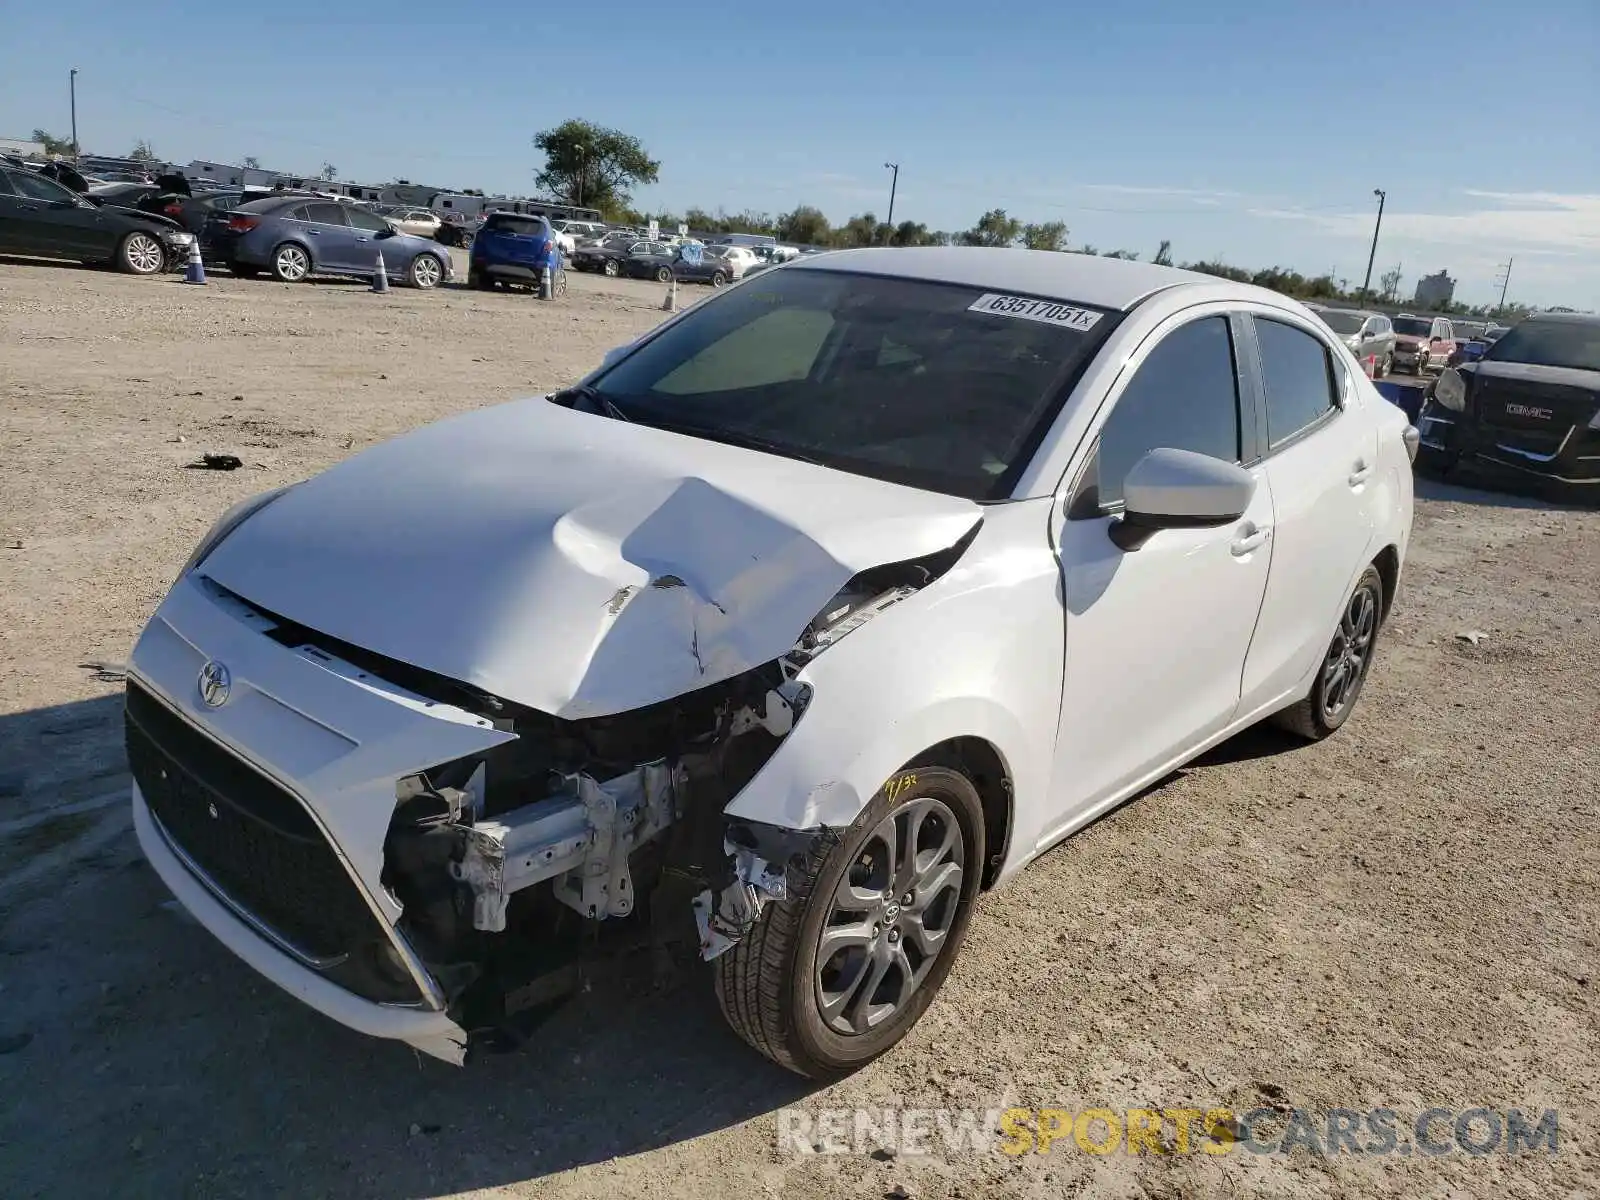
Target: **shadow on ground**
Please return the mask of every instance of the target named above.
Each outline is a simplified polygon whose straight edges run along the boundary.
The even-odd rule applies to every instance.
[[[771,1111],[806,1095],[810,1085],[749,1051],[722,1023],[702,964],[674,991],[651,992],[647,979],[596,986],[556,1013],[521,1050],[459,1069],[347,1030],[302,1005],[254,973],[179,910],[137,849],[129,821],[120,734],[121,697],[108,697],[0,717],[0,753],[13,771],[0,804],[0,1173],[11,1195],[310,1195],[424,1197],[510,1184],[691,1138]],[[57,856],[47,874],[21,878],[43,852]],[[68,813],[71,805],[99,797],[98,807]]]
[[[1418,474],[1415,478],[1415,495],[1419,499],[1488,507],[1542,511],[1586,511],[1586,507],[1571,496],[1562,494],[1532,476],[1522,482],[1512,478],[1496,476],[1492,479],[1464,465],[1453,469],[1448,480]]]

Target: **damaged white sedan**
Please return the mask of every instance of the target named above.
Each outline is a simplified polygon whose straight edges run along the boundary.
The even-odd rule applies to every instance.
[[[138,836],[151,864],[196,918],[253,967],[331,1018],[452,1060],[517,1042],[533,1018],[578,989],[597,954],[699,949],[731,1025],[762,1054],[812,1077],[848,1071],[891,1047],[920,1016],[949,972],[981,889],[1003,882],[1051,845],[1235,731],[1271,715],[1313,739],[1335,731],[1355,706],[1401,573],[1411,521],[1413,431],[1315,316],[1277,294],[1146,264],[1021,250],[917,249],[835,253],[759,274],[668,321],[563,393],[466,413],[366,451],[311,480],[239,505],[204,538],[139,640],[129,667],[126,726]]]

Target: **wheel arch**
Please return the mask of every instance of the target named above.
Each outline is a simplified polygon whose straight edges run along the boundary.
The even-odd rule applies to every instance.
[[[1400,574],[1400,557],[1398,547],[1391,542],[1380,550],[1370,564],[1378,570],[1383,588],[1383,606],[1381,617],[1383,621],[1387,621],[1394,603]]]
[[[930,747],[906,764],[907,768],[926,765],[946,766],[961,772],[972,782],[982,802],[985,830],[985,858],[981,886],[986,890],[995,884],[1008,853],[1013,821],[1013,783],[1006,761],[998,748],[986,738],[968,735],[952,738]]]

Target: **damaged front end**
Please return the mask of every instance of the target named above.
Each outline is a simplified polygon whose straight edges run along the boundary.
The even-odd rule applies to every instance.
[[[811,690],[799,676],[810,659],[944,573],[971,538],[937,555],[861,572],[844,587],[782,659],[670,700],[614,716],[562,719],[394,663],[371,664],[418,693],[477,713],[512,738],[485,751],[400,778],[384,846],[382,884],[402,912],[397,926],[445,992],[450,1013],[478,1049],[511,1047],[557,1002],[582,989],[587,976],[616,964],[647,964],[656,985],[675,978],[682,957],[715,958],[748,933],[767,903],[796,894],[838,835],[830,829],[796,830],[729,818],[724,811],[803,718]],[[329,649],[349,659],[361,652],[342,644]]]

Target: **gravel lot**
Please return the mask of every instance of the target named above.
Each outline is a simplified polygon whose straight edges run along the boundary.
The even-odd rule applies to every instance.
[[[215,276],[207,288],[0,259],[0,1104],[0,1191],[9,1196],[719,1196],[1582,1197],[1600,1190],[1600,513],[1423,483],[1409,573],[1359,712],[1332,741],[1306,748],[1261,731],[1241,736],[1055,851],[1006,890],[987,896],[943,995],[902,1048],[851,1079],[819,1092],[754,1057],[722,1026],[706,987],[657,996],[631,986],[596,990],[558,1015],[524,1051],[464,1072],[344,1030],[277,992],[174,909],[130,834],[115,670],[199,535],[235,499],[318,471],[361,447],[447,413],[552,388],[660,319],[661,286],[576,276],[566,302],[458,290],[373,296],[360,284],[281,285]],[[1426,1108],[1559,1109],[1560,1153],[1467,1155],[1086,1155],[1067,1142],[1017,1160],[991,1151],[796,1156],[776,1152],[777,1109],[910,1107],[1394,1107],[1405,1122]],[[237,453],[247,466],[231,473],[184,469],[202,453]]]

